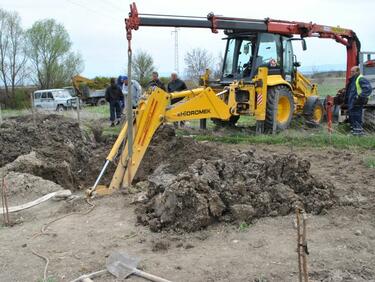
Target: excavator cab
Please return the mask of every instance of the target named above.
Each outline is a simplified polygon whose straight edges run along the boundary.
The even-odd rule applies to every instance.
[[[269,33],[228,34],[227,30],[228,37],[226,38],[227,42],[221,79],[221,84],[228,85],[234,80],[243,80],[249,83],[257,73],[259,67],[268,67],[268,75],[281,75],[287,82],[291,83],[295,77],[296,68],[297,64],[293,50],[292,42],[293,38],[277,34]],[[305,51],[306,44],[304,40],[302,40]]]

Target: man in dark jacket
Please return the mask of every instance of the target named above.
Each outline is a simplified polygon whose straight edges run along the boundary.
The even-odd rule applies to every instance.
[[[367,104],[369,95],[370,97],[372,90],[370,82],[366,78],[361,75],[359,66],[354,66],[351,70],[351,76],[346,88],[346,93],[345,98],[348,106],[349,116],[349,120],[352,129],[351,133],[354,135],[363,135],[364,133],[362,125],[363,106]]]
[[[152,77],[151,81],[149,81],[146,87],[146,89],[150,88],[151,87],[155,87],[155,86],[160,88],[165,91],[166,91],[165,85],[159,80],[158,76],[158,72],[154,71],[153,73],[152,71]]]
[[[177,74],[176,72],[172,72],[171,76],[171,80],[169,82],[167,86],[167,89],[169,93],[175,92],[182,91],[187,89],[185,82],[179,79]],[[171,104],[175,104],[185,98],[182,97],[180,98],[176,98],[171,100]],[[181,128],[182,127],[186,124],[182,121],[180,123]],[[178,127],[178,122],[174,122],[175,129],[176,128]]]
[[[187,89],[185,82],[179,79],[176,72],[173,72],[171,75],[171,79],[167,86],[167,89],[169,93],[175,92],[182,91]],[[171,104],[177,103],[179,101],[183,99],[184,98],[176,98],[171,101]]]
[[[105,97],[110,106],[110,113],[111,127],[115,126],[115,120],[117,120],[116,124],[117,126],[120,122],[121,114],[121,110],[120,101],[125,99],[121,89],[119,87],[116,83],[116,79],[115,78],[111,78],[110,83],[111,81],[111,85],[106,89]]]

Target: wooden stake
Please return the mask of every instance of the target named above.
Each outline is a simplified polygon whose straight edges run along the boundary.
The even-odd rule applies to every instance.
[[[297,231],[297,251],[298,259],[299,277],[299,282],[303,282],[302,277],[302,269],[301,252],[301,243],[300,245],[301,239],[300,221],[300,211],[298,207],[296,209],[296,213]]]

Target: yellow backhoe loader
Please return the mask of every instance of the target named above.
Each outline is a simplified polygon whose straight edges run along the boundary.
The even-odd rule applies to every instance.
[[[347,68],[357,64],[359,42],[354,32],[350,30],[307,23],[280,21],[268,19],[262,20],[223,17],[210,14],[206,18],[153,15],[142,16],[138,14],[135,4],[133,2],[129,16],[126,20],[127,36],[130,44],[132,30],[136,30],[141,26],[209,28],[215,33],[221,28],[227,36],[227,44],[220,83],[214,87],[209,86],[206,75],[204,86],[200,88],[167,94],[163,89],[155,88],[146,93],[141,99],[134,115],[133,125],[125,124],[116,141],[99,176],[89,194],[96,190],[101,195],[131,184],[142,159],[155,132],[162,123],[201,119],[216,119],[224,122],[235,123],[241,115],[255,116],[257,133],[287,129],[294,114],[299,114],[316,123],[321,123],[325,109],[319,99],[316,85],[312,83],[297,70],[300,65],[293,54],[292,40],[302,40],[302,48],[307,49],[304,37],[313,36],[323,38],[332,38],[346,46],[348,54]],[[118,165],[109,188],[96,189],[101,177],[109,163],[118,157]],[[125,140],[129,125],[133,128],[132,140]],[[171,104],[171,99],[183,98],[179,103]],[[132,155],[128,156],[129,141]],[[300,38],[292,37],[300,34]]]

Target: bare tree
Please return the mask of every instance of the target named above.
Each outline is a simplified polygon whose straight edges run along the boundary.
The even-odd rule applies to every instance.
[[[215,60],[214,66],[213,69],[213,78],[216,79],[220,79],[222,74],[222,71],[224,63],[224,57],[222,53],[220,52]]]
[[[19,16],[16,12],[7,12],[0,9],[0,65],[1,81],[3,82],[6,94],[8,97],[10,92],[14,98],[16,86],[22,83],[26,74],[26,64],[27,58],[25,40],[25,34],[21,27],[21,20]]]
[[[205,49],[197,48],[195,48],[186,53],[184,60],[186,65],[186,71],[187,75],[190,79],[195,81],[199,81],[200,76],[204,73],[207,68],[212,68],[213,60],[213,58],[211,54]]]
[[[34,81],[43,89],[62,86],[69,83],[71,78],[83,70],[83,61],[80,55],[70,51],[72,44],[69,35],[63,25],[59,24],[53,19],[48,19],[35,22],[31,28],[27,31],[28,43],[29,46],[28,53],[30,60],[35,71]]]
[[[135,54],[133,59],[132,62],[132,66],[134,74],[134,79],[138,80],[142,86],[146,86],[147,83],[150,78],[152,71],[154,71],[154,64],[152,56],[146,52],[141,50]]]

